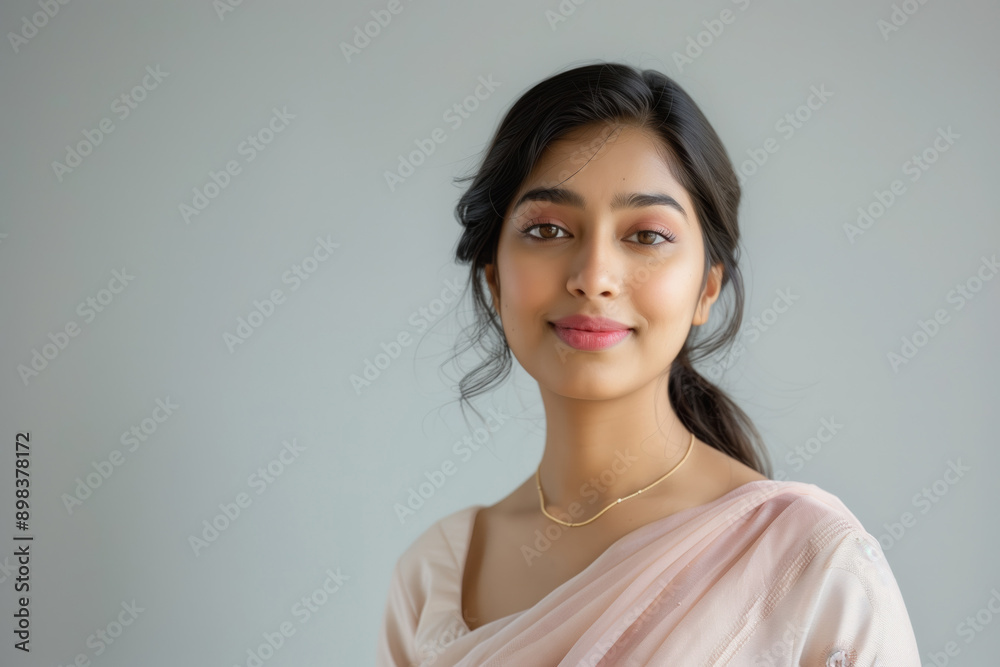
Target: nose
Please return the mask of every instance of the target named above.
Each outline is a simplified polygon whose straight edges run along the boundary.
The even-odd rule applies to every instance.
[[[614,297],[621,293],[623,262],[614,239],[606,233],[599,231],[589,233],[577,247],[568,267],[567,290],[575,296],[598,297]]]

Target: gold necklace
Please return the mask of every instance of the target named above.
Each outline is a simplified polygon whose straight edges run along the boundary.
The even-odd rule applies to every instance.
[[[540,462],[536,472],[536,485],[538,490],[541,510],[544,515],[550,519],[566,527],[576,527],[586,525],[595,520],[612,507],[645,491],[660,483],[676,471],[684,462],[688,457],[692,450],[694,441],[694,434],[692,431],[691,438],[686,453],[682,458],[673,468],[651,484],[623,498],[620,498],[610,504],[593,517],[583,522],[575,523],[562,521],[548,513],[545,508],[545,502],[540,480]]]

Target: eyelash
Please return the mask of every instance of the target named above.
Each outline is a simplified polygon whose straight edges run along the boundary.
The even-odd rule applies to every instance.
[[[541,242],[558,240],[555,238],[542,238],[529,233],[533,229],[540,227],[553,227],[562,231],[566,231],[565,229],[550,222],[544,222],[538,223],[534,219],[518,230],[522,237]],[[672,243],[676,242],[676,236],[670,231],[659,227],[654,228],[638,230],[635,234],[646,232],[654,233],[659,235],[665,239],[667,243]],[[647,244],[638,243],[638,245],[649,247],[656,247],[664,244],[664,242]]]

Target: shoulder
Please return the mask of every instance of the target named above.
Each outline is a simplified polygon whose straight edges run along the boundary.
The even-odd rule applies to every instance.
[[[772,553],[783,551],[787,562],[796,562],[805,569],[829,578],[831,570],[840,572],[856,583],[860,583],[874,607],[875,597],[899,598],[899,591],[878,539],[868,532],[851,510],[834,494],[814,484],[800,482],[768,480],[745,486],[744,501],[748,503],[748,513],[767,527],[762,532],[771,534],[761,544],[768,544]],[[880,583],[882,595],[876,595],[878,588],[872,582]]]
[[[792,560],[797,560],[829,557],[829,551],[839,545],[856,557],[864,555],[865,545],[879,546],[877,540],[868,533],[858,518],[838,496],[814,484],[804,482],[771,480],[766,479],[746,483],[712,503],[713,525],[739,525],[740,530],[755,534],[759,538],[759,545]],[[860,549],[848,549],[848,540]]]
[[[798,571],[792,578],[787,596],[800,602],[796,617],[817,619],[808,628],[804,642],[807,647],[841,647],[845,655],[853,656],[856,664],[896,664],[919,665],[916,640],[903,595],[879,542],[837,496],[812,484],[792,483],[775,497],[793,500],[787,506],[793,519],[787,526],[799,526],[806,538],[799,543],[802,549],[790,563],[790,569]]]
[[[425,529],[398,557],[395,568],[397,574],[403,583],[420,582],[425,585],[431,580],[429,575],[442,574],[442,569],[458,568],[464,560],[473,521],[481,505],[472,505],[453,512],[438,519]]]
[[[774,514],[774,518],[818,527],[828,523],[838,523],[846,530],[864,531],[862,524],[838,496],[814,484],[788,480],[782,481],[765,479],[748,483],[739,488],[734,499],[737,504],[747,509],[757,509]]]
[[[476,505],[451,513],[433,522],[398,557],[392,572],[381,633],[376,665],[415,665],[419,660],[416,647],[428,633],[435,634],[437,625],[443,622],[439,611],[434,610],[443,606],[434,599],[450,596],[456,579],[457,563],[461,557],[463,535],[475,515]]]
[[[767,480],[740,489],[732,501],[748,503],[738,515],[738,531],[749,546],[741,555],[741,586],[757,586],[752,597],[762,603],[752,612],[755,640],[747,644],[749,654],[768,656],[770,651],[794,649],[793,664],[866,664],[920,665],[916,642],[904,599],[879,543],[837,496],[811,483]],[[776,636],[783,636],[785,644],[773,642]]]
[[[784,563],[783,567],[819,573],[826,578],[831,570],[850,574],[852,579],[864,583],[868,594],[872,593],[871,581],[877,580],[891,590],[895,583],[878,540],[868,532],[851,510],[834,494],[814,484],[792,481],[765,480],[744,485],[733,494],[731,514],[733,522],[744,521],[749,532],[757,536],[755,546],[768,554],[767,558]]]

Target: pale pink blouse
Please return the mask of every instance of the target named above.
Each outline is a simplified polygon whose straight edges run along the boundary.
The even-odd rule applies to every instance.
[[[533,606],[469,631],[461,614],[461,582],[478,504],[458,511],[435,522],[400,556],[393,571],[377,648],[377,667],[553,666],[668,665],[675,667],[713,665],[849,667],[920,667],[916,641],[902,595],[879,544],[837,497],[810,483],[762,480],[746,483],[714,501],[651,522],[620,538],[579,574],[566,581]]]

